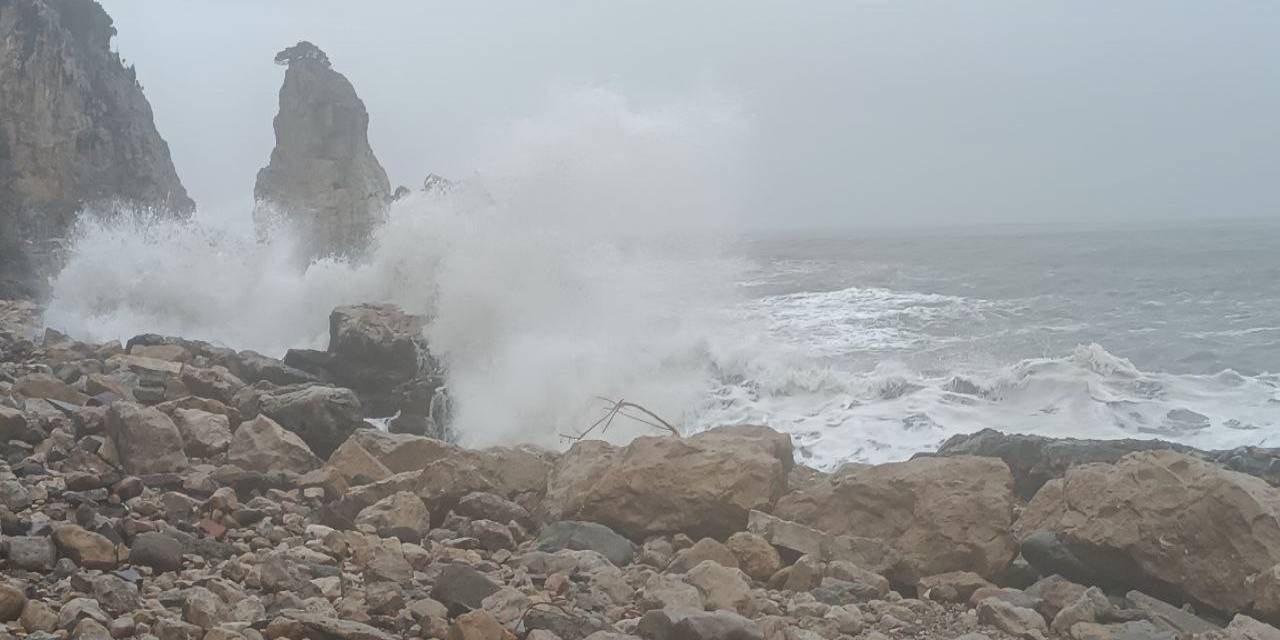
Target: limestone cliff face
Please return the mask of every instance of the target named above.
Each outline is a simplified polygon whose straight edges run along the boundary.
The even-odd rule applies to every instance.
[[[381,222],[391,195],[388,177],[374,155],[367,138],[369,115],[350,82],[332,68],[326,55],[314,45],[304,42],[279,53],[275,62],[288,66],[280,93],[280,109],[274,121],[276,143],[269,164],[258,173],[254,197],[259,203],[254,215],[260,224],[287,224],[300,239],[305,258],[360,255],[377,223]]]
[[[39,294],[42,277],[55,266],[51,249],[68,233],[78,211],[87,206],[116,205],[153,210],[160,215],[188,216],[195,207],[176,174],[167,145],[154,126],[153,114],[133,71],[109,47],[115,31],[108,13],[94,0],[0,0],[0,298]]]

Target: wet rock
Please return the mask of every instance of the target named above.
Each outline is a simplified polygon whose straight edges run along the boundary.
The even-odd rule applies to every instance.
[[[328,369],[338,383],[354,390],[369,404],[365,409],[375,415],[390,415],[399,409],[396,397],[388,392],[418,376],[421,371],[434,369],[422,334],[427,318],[406,313],[398,307],[388,304],[361,304],[334,308],[330,316],[330,337],[328,351],[333,357]]]
[[[302,439],[265,416],[258,416],[252,420],[242,423],[234,433],[228,453],[228,462],[247,470],[263,472],[286,471],[302,474],[322,466],[321,462]]]
[[[554,552],[566,549],[573,550],[588,550],[598,552],[616,566],[624,566],[630,563],[634,557],[634,547],[630,541],[606,526],[590,522],[560,521],[545,526],[539,533],[535,546],[539,551]]]
[[[1006,465],[998,459],[971,457],[923,458],[877,466],[847,465],[834,474],[781,498],[774,512],[777,517],[809,525],[831,534],[845,534],[882,540],[902,557],[890,578],[905,584],[914,584],[920,577],[954,571],[970,571],[988,579],[1006,566],[1015,555],[1016,545],[1011,530],[1013,505],[1012,478]]]
[[[1137,451],[1172,449],[1185,452],[1194,451],[1191,447],[1158,440],[1098,440],[1067,438],[1055,438],[1026,434],[1006,434],[989,428],[972,434],[954,436],[942,444],[937,453],[942,456],[980,456],[1001,458],[1008,466],[1013,474],[1015,495],[1029,501],[1047,481],[1064,476],[1068,468],[1091,463],[1114,463],[1124,456]]]
[[[770,507],[785,491],[787,475],[793,465],[790,438],[766,428],[742,426],[712,429],[687,438],[663,437],[640,437],[622,449],[597,441],[578,442],[562,457],[548,483],[543,508],[555,519],[570,517],[600,523],[634,539],[662,533],[684,532],[691,535],[722,538],[745,529],[750,510]]]
[[[1071,468],[1063,479],[1047,483],[1028,506],[1015,527],[1021,536],[1042,530],[1053,531],[1075,556],[1093,571],[1118,583],[1174,601],[1189,599],[1221,612],[1234,612],[1246,608],[1255,597],[1246,581],[1280,561],[1280,491],[1253,477],[1227,470],[1199,459],[1169,451],[1132,453],[1114,465],[1098,464]]]
[[[181,434],[171,419],[159,410],[127,402],[117,402],[110,406],[107,413],[106,430],[125,469],[132,474],[149,474],[182,471],[189,466]]]

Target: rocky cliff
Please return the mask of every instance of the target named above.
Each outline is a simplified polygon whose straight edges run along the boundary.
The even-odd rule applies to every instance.
[[[188,216],[195,207],[177,176],[167,145],[154,126],[153,114],[134,73],[109,46],[115,31],[108,13],[94,0],[0,0],[0,297],[39,294],[41,277],[54,266],[57,242],[66,236],[77,214],[84,206],[117,205],[155,210],[164,215]]]
[[[254,194],[259,205],[254,215],[259,224],[288,224],[300,239],[305,258],[359,255],[374,228],[381,220],[390,197],[390,182],[367,141],[369,115],[348,79],[333,69],[326,54],[313,44],[302,42],[277,54],[276,63],[288,66],[280,93],[280,110],[274,121],[276,143],[269,164],[259,172]]]

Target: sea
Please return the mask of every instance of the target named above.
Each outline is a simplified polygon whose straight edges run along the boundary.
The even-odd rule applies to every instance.
[[[730,380],[719,391],[723,403],[710,420],[762,421],[791,433],[803,457],[815,466],[895,460],[933,449],[948,437],[987,428],[1060,437],[1169,439],[1206,448],[1280,445],[1280,225],[1253,223],[1112,225],[1083,228],[1013,226],[919,231],[769,234],[740,245],[755,267],[739,285],[748,295],[738,313],[760,321],[773,341],[797,352],[804,364],[768,380]]]
[[[414,192],[391,204],[367,251],[355,260],[324,259],[303,268],[289,228],[255,229],[251,206],[201,207],[189,223],[122,211],[85,212],[69,243],[66,266],[52,281],[45,323],[86,340],[124,340],[141,332],[182,336],[279,357],[293,347],[326,348],[329,311],[342,303],[389,302],[427,318],[426,343],[444,367],[457,434],[464,444],[569,447],[620,400],[636,403],[689,433],[725,424],[764,424],[792,435],[800,462],[826,470],[848,462],[881,463],[933,450],[949,437],[988,428],[1058,437],[1169,439],[1204,448],[1280,445],[1280,220],[1195,222],[1061,221],[1053,225],[966,225],[964,211],[948,212],[953,223],[923,223],[897,230],[867,228],[872,211],[837,211],[835,228],[766,232],[760,220],[789,220],[789,211],[753,212],[739,169],[752,128],[735,110],[697,100],[651,109],[603,89],[572,92],[542,113],[499,127],[477,143],[453,189]],[[625,416],[588,434],[620,442],[656,431],[643,422]],[[767,184],[785,203],[786,184]]]

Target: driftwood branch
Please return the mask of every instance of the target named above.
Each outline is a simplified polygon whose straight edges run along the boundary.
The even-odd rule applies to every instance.
[[[598,429],[602,433],[608,430],[615,419],[620,416],[670,433],[676,437],[681,437],[678,429],[652,411],[639,404],[621,399],[615,400],[602,397],[598,397],[609,405],[605,412],[602,416],[580,433],[576,434],[561,434],[562,438],[576,442],[585,439],[589,434]]]

